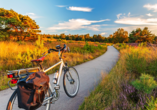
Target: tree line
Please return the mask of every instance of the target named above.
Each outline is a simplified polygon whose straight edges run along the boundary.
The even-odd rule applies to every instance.
[[[117,31],[116,31],[112,34],[107,37],[104,37],[99,34],[97,35],[90,36],[89,34],[81,35],[72,35],[68,34],[70,35],[65,35],[64,33],[59,35],[53,35],[53,38],[60,39],[72,40],[81,41],[90,41],[97,42],[114,43],[133,43],[148,42],[153,43],[157,41],[157,37],[148,30],[148,27],[145,27],[143,30],[139,28],[136,28],[138,29],[132,31],[130,34],[122,28],[117,29]]]

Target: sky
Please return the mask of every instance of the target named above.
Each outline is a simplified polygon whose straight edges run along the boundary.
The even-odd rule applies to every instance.
[[[144,27],[148,27],[148,28],[152,33],[157,35],[157,0],[0,0],[0,8],[3,8],[8,10],[12,9],[18,13],[23,15],[27,15],[31,17],[39,25],[40,29],[42,32],[42,34],[58,34],[65,33],[66,35],[71,34],[78,34],[80,35],[89,33],[91,36],[95,34],[100,34],[103,36],[108,37],[109,35],[114,33],[118,28],[122,28],[130,33],[132,30],[136,30],[136,28],[140,28],[143,29]]]

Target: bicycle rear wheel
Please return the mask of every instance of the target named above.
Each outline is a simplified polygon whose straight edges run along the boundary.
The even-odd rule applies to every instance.
[[[70,97],[71,97],[71,98],[76,96],[79,90],[80,83],[79,76],[77,70],[73,67],[69,67],[65,73],[64,72],[63,81],[63,86],[66,94]]]
[[[7,105],[6,110],[23,110],[25,109],[18,108],[18,103],[17,92],[17,88],[13,93],[9,100],[8,104]],[[36,110],[49,110],[50,108],[50,100],[48,100],[46,104],[43,106],[42,106]],[[45,93],[45,98],[49,97],[51,93],[51,92],[49,89],[46,95]]]

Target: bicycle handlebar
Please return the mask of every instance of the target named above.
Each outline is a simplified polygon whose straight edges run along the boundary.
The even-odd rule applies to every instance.
[[[48,52],[49,53],[52,51],[56,51],[57,52],[62,51],[66,48],[66,44],[65,43],[63,48],[60,47],[59,49],[49,49]]]

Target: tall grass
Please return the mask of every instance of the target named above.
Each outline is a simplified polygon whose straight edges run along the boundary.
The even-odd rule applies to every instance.
[[[42,41],[42,39],[37,39],[39,40],[34,43],[35,42],[22,42],[24,41],[18,42],[0,42],[0,84],[0,90],[2,90],[8,87],[7,84],[8,79],[6,77],[6,70],[11,70],[23,68],[32,67],[31,60],[36,59],[42,56],[42,53],[46,52],[51,48],[55,48],[56,45],[59,45],[64,46],[62,45],[66,42],[64,41],[52,41],[50,42]],[[83,46],[79,46],[81,45],[75,41],[72,42],[74,43],[69,43],[69,41],[66,41],[67,46],[70,47],[70,52],[63,53],[63,60],[68,63],[68,66],[73,66],[90,60],[99,56],[105,52],[107,50],[107,46],[103,46],[102,44],[102,49],[95,47],[93,52],[90,51],[86,52],[84,48],[85,44],[85,42],[80,44],[84,44]],[[47,68],[56,63],[59,61],[58,53],[57,52],[53,52],[47,56],[46,57],[44,62],[43,63],[44,68]],[[94,43],[89,42],[90,45],[94,45]],[[53,73],[54,69],[53,71],[49,72],[50,73],[48,74]],[[78,50],[73,50],[76,49]]]

